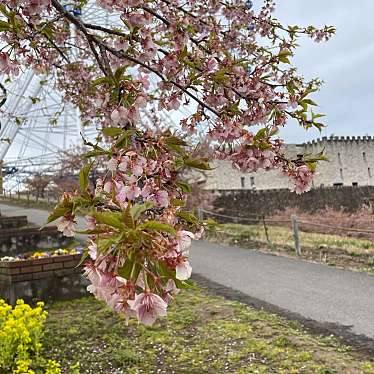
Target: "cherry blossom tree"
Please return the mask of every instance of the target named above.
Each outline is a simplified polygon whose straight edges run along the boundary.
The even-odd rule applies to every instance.
[[[282,152],[283,141],[276,135],[289,119],[296,120],[303,128],[322,128],[321,115],[310,109],[317,104],[309,97],[320,88],[320,80],[305,81],[292,64],[299,37],[309,37],[318,42],[329,38],[336,31],[330,25],[319,29],[314,27],[284,26],[273,17],[274,5],[273,0],[265,0],[259,11],[254,11],[251,0],[97,0],[97,5],[112,15],[117,15],[119,22],[114,27],[86,22],[80,16],[88,0],[76,1],[67,6],[59,0],[0,0],[2,48],[0,54],[0,71],[13,80],[26,66],[42,76],[53,76],[65,100],[79,108],[82,121],[86,126],[96,126],[101,130],[96,142],[85,142],[91,149],[83,155],[89,162],[80,172],[80,191],[65,193],[48,220],[60,219],[59,227],[67,236],[76,232],[75,219],[77,213],[87,215],[88,248],[84,257],[85,274],[90,281],[89,291],[116,310],[145,324],[152,324],[158,316],[166,316],[167,304],[181,288],[190,287],[191,266],[188,261],[188,250],[192,239],[199,239],[210,222],[203,222],[185,209],[186,197],[191,188],[183,178],[187,169],[208,170],[210,158],[227,160],[242,172],[277,169],[289,176],[297,194],[309,190],[317,161],[323,159],[323,155],[307,155],[291,161]],[[98,157],[106,158],[106,170],[97,178],[95,190],[89,183],[89,174]],[[211,151],[204,157],[195,152],[199,145],[196,141],[197,132],[209,140]],[[179,118],[177,130],[163,127],[163,112]],[[190,114],[181,117],[177,110],[187,107]]]

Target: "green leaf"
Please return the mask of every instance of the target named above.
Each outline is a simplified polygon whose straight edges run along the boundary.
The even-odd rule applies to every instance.
[[[130,143],[129,141],[131,136],[135,134],[137,132],[134,130],[128,130],[124,131],[121,132],[123,132],[121,136],[120,136],[115,144],[115,147],[120,148],[124,148],[128,147]]]
[[[98,242],[98,250],[100,253],[104,253],[115,243],[116,239],[117,238],[110,237],[112,238],[100,238],[100,240]]]
[[[164,232],[174,235],[176,234],[176,230],[171,226],[167,224],[152,220],[149,220],[142,224],[141,228],[143,229],[147,229],[152,230]]]
[[[305,165],[308,166],[309,169],[314,172],[316,170],[317,162],[305,162]]]
[[[290,64],[290,60],[287,58],[290,56],[292,56],[292,52],[290,50],[284,49],[279,52],[278,57],[279,61],[284,62],[282,63]]]
[[[171,205],[174,206],[185,206],[185,201],[180,199],[172,198],[171,201]]]
[[[76,266],[76,268],[80,267],[87,258],[89,254],[88,251],[89,250],[85,250],[82,254],[81,258],[79,262]]]
[[[193,289],[197,290],[199,289],[197,285],[193,282],[190,280],[182,281],[178,279],[174,279],[176,287],[180,289]]]
[[[92,86],[94,86],[94,87],[99,85],[106,84],[112,85],[113,84],[113,80],[111,78],[107,77],[101,77],[92,81]]]
[[[180,188],[181,188],[182,191],[186,193],[191,193],[192,191],[192,190],[191,186],[187,183],[183,181],[179,181],[175,183],[177,184],[176,185]]]
[[[11,26],[8,22],[0,20],[0,32],[5,31],[9,31],[11,30]]]
[[[322,123],[313,122],[313,126],[316,127],[319,131],[323,131],[321,130],[326,126]]]
[[[183,156],[184,154],[185,156],[185,151],[181,146],[173,144],[166,144],[166,147],[171,151],[173,151],[179,155]]]
[[[295,94],[296,90],[295,92],[296,87],[294,83],[292,82],[288,82],[286,86],[288,90],[291,95],[295,95]]]
[[[180,217],[181,218],[187,222],[187,223],[196,224],[198,223],[198,218],[193,214],[189,212],[185,211],[178,211],[180,212],[176,212],[176,216]]]
[[[308,108],[308,104],[305,100],[301,100],[297,103],[303,108],[304,112],[306,112]]]
[[[143,204],[136,204],[131,207],[130,211],[132,216],[134,220],[137,220],[141,214],[150,209],[154,206],[154,202],[150,201],[147,201]]]
[[[86,191],[87,188],[89,184],[89,174],[92,166],[92,162],[91,164],[85,165],[81,170],[79,174],[79,178],[80,188],[82,192]]]
[[[123,213],[123,217],[125,225],[130,228],[135,228],[135,224],[134,219],[132,215],[130,204],[128,204],[126,209]]]
[[[134,266],[134,262],[128,259],[127,259],[124,265],[120,268],[119,267],[118,273],[120,276],[126,279],[129,279],[132,272]]]
[[[49,223],[63,216],[71,210],[71,207],[65,206],[61,206],[57,205],[51,214],[48,216],[47,223]]]
[[[96,229],[94,230],[75,230],[76,233],[86,235],[94,235],[104,233],[106,232],[106,230]]]
[[[115,228],[124,229],[125,227],[123,221],[123,217],[121,213],[117,212],[110,212],[106,211],[104,212],[94,212],[90,213],[91,216],[95,218],[98,223],[104,224]]]
[[[184,146],[188,146],[188,143],[187,143],[182,139],[178,137],[172,135],[165,138],[165,143],[169,145],[175,145]]]
[[[323,114],[318,114],[312,113],[312,118],[313,120],[319,118],[327,116]]]
[[[266,134],[267,130],[266,128],[263,128],[259,130],[254,137],[255,142],[256,141],[263,138]]]
[[[134,281],[134,283],[137,279],[140,272],[142,268],[140,264],[136,262],[136,258],[133,256],[134,252],[135,251],[130,251],[127,258],[125,263],[118,271],[119,275],[126,279],[130,279]]]
[[[123,129],[116,127],[106,127],[102,129],[102,132],[105,136],[110,137],[115,137],[123,133],[124,131]]]
[[[207,162],[203,159],[184,159],[184,164],[193,168],[203,170],[212,170],[208,162]]]
[[[128,67],[129,66],[124,65],[119,67],[118,67],[115,72],[114,74],[114,78],[118,81],[120,81],[124,73]]]
[[[304,99],[303,102],[307,103],[309,105],[317,106],[317,105],[313,100],[309,99]]]
[[[82,155],[85,158],[98,157],[96,156],[106,155],[110,153],[110,151],[107,151],[99,147],[98,148],[100,149],[94,149],[96,150],[89,151]]]
[[[4,4],[0,4],[0,12],[6,16],[8,18],[9,18],[9,14],[10,14],[7,10],[6,6]]]

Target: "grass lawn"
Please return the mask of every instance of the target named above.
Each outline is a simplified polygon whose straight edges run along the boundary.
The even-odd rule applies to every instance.
[[[281,318],[211,294],[204,290],[183,291],[172,305],[167,318],[160,320],[151,328],[140,325],[133,321],[127,327],[122,317],[112,312],[101,303],[89,297],[69,302],[57,302],[48,306],[49,314],[46,325],[45,356],[59,361],[67,374],[70,365],[80,363],[81,373],[109,374],[114,373],[181,373],[235,373],[239,374],[250,373],[318,373],[322,374],[343,373],[374,373],[374,364],[362,354],[355,353],[346,346],[341,345],[332,337],[316,337],[307,333],[296,323]]]
[[[366,239],[354,238],[328,234],[306,232],[300,231],[301,258],[311,261],[323,263],[333,266],[337,266],[342,268],[353,269],[370,273],[374,273],[374,241]],[[240,224],[228,223],[226,224],[220,224],[215,231],[206,233],[205,239],[222,244],[237,245],[243,248],[258,249],[269,251],[275,254],[289,256],[296,256],[294,246],[294,241],[292,229],[288,227],[276,226],[268,226],[268,242],[263,225],[246,225]]]
[[[324,246],[341,249],[349,253],[363,254],[374,253],[374,242],[370,240],[364,239],[354,238],[328,234],[305,232],[300,231],[300,238],[301,246],[319,247]],[[252,225],[232,224],[228,223],[219,225],[219,230],[223,232],[228,233],[235,236],[239,239],[245,237],[266,241],[266,237],[264,229],[262,225]],[[278,226],[268,226],[268,231],[269,239],[272,243],[280,245],[294,246],[293,232],[291,228]]]

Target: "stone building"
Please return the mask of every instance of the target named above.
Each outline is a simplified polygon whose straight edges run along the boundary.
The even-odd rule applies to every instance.
[[[329,138],[325,137],[301,144],[289,144],[285,145],[285,152],[287,156],[295,158],[300,154],[317,153],[323,150],[329,161],[323,161],[319,162],[313,183],[313,187],[351,186],[374,186],[374,137],[369,136],[357,137],[339,137],[333,136]],[[217,161],[213,164],[215,169],[208,174],[206,189],[213,190],[227,190],[250,189],[265,190],[270,189],[289,188],[289,180],[279,172],[275,170],[269,171],[259,171],[255,173],[242,173],[232,168],[229,162],[221,161]]]

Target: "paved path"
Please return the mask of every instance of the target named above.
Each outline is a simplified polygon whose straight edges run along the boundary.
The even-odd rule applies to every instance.
[[[305,318],[310,319],[323,323],[334,323],[345,326],[349,326],[352,333],[374,338],[374,276],[363,273],[344,270],[290,258],[276,256],[243,249],[236,247],[222,246],[200,241],[195,243],[191,252],[191,261],[195,272],[215,282],[232,288],[250,296],[282,308],[292,313],[297,313]]]
[[[7,205],[1,202],[0,203],[0,214],[7,216],[16,216],[25,215],[28,217],[28,221],[41,226],[46,224],[47,218],[50,212],[46,210],[22,207],[14,205]],[[78,228],[81,230],[85,230],[84,218],[80,217],[77,217]],[[85,239],[87,237],[84,235],[77,235],[77,237],[81,239]],[[56,221],[49,223],[48,226],[52,225],[56,225],[57,219]]]
[[[307,319],[312,319],[321,323],[333,323],[349,327],[352,333],[362,335],[374,339],[374,276],[362,273],[341,270],[330,267],[289,258],[274,256],[235,247],[222,246],[200,241],[194,243],[191,252],[191,260],[194,272],[213,282],[232,288],[245,294],[284,309],[292,313],[296,313]],[[0,203],[0,211],[5,215],[28,215],[30,221],[39,224],[44,223],[47,215],[46,211],[8,206]]]

